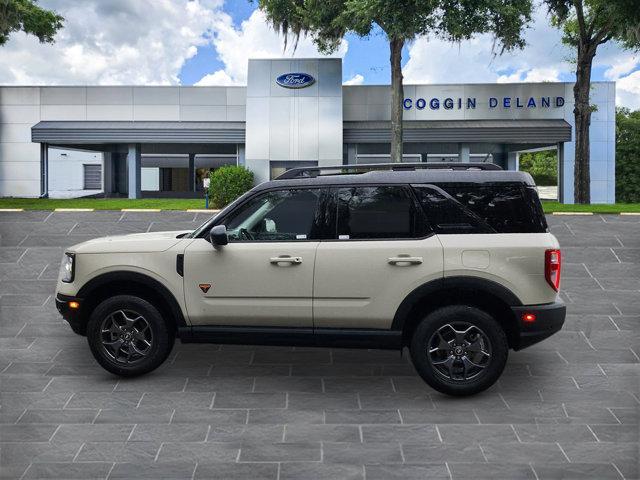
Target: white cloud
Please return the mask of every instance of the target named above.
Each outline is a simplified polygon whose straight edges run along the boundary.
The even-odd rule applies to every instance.
[[[525,38],[528,44],[524,50],[518,50],[497,55],[493,51],[493,41],[490,35],[481,35],[460,44],[452,44],[436,38],[419,38],[409,48],[409,59],[403,70],[407,83],[426,83],[501,82],[508,81],[512,82],[558,80],[560,72],[573,70],[570,64],[567,60],[571,53],[561,42],[561,33],[549,25],[545,9],[540,8],[535,12],[533,27],[525,31]]]
[[[231,22],[230,17],[222,11],[223,0],[111,0],[107,2],[100,0],[43,0],[42,6],[57,10],[66,18],[65,26],[57,35],[55,45],[42,45],[33,37],[20,33],[13,34],[9,42],[0,49],[0,84],[175,84],[179,82],[178,75],[186,60],[195,55],[198,47],[209,42],[210,32],[221,23]]]
[[[530,69],[522,69],[508,75],[501,75],[496,79],[497,83],[508,83],[531,82],[555,82],[560,81],[560,70],[553,68],[534,68]]]
[[[200,86],[228,86],[240,84],[243,85],[243,83],[238,82],[233,79],[223,70],[219,70],[211,74],[208,74],[203,77],[193,85]]]
[[[355,74],[352,78],[344,82],[343,81],[343,85],[362,85],[364,82],[364,76],[360,74]]]
[[[557,81],[574,75],[575,66],[570,59],[576,55],[561,42],[561,33],[549,24],[546,11],[539,7],[535,13],[532,27],[525,32],[526,45],[525,49],[494,56],[492,50],[492,39],[490,35],[482,35],[460,44],[452,44],[436,38],[419,38],[409,46],[409,58],[403,70],[406,84],[415,83],[534,82]],[[640,93],[638,89],[640,56],[625,51],[612,41],[600,47],[594,61],[594,67],[605,67],[605,79],[617,80],[617,104],[631,107],[640,105]]]
[[[637,70],[629,75],[618,80],[616,84],[616,97],[617,95],[616,103],[634,110],[640,109],[640,70]]]
[[[255,10],[247,20],[243,21],[239,28],[235,27],[231,21],[218,22],[212,41],[221,62],[225,65],[223,69],[207,74],[195,84],[204,85],[246,84],[247,72],[247,62],[249,58],[312,57],[321,56],[311,39],[305,37],[301,38],[294,52],[291,43],[285,52],[283,50],[284,38],[270,27],[261,11]],[[348,42],[344,40],[332,57],[343,57],[346,53],[348,46]]]
[[[631,72],[640,65],[640,56],[630,53],[621,54],[616,58],[614,58],[609,68],[604,73],[605,78],[612,80],[617,80],[622,76]]]

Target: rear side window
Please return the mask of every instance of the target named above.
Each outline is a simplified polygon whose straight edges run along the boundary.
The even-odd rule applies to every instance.
[[[426,236],[427,228],[423,214],[413,198],[408,187],[404,186],[378,186],[374,187],[361,187],[339,188],[336,195],[337,205],[337,238],[342,240],[353,239],[395,239],[418,238]]]
[[[415,190],[419,200],[425,210],[428,219],[435,231],[440,234],[467,233],[542,233],[547,231],[547,224],[536,191],[532,188],[519,184],[499,183],[501,184],[445,184],[430,186],[417,186]]]

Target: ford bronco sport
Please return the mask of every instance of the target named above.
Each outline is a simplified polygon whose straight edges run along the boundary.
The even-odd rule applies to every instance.
[[[540,341],[561,329],[566,308],[558,299],[562,258],[557,240],[549,231],[531,176],[524,172],[502,171],[493,164],[428,164],[424,163],[321,167],[292,169],[275,180],[258,185],[194,231],[133,234],[96,239],[70,247],[63,257],[56,298],[58,309],[77,334],[86,335],[93,355],[106,370],[122,376],[140,375],[158,367],[169,355],[175,338],[188,342],[396,349],[408,347],[416,370],[432,388],[451,395],[469,395],[486,389],[498,379],[505,366],[509,349],[518,350]]]

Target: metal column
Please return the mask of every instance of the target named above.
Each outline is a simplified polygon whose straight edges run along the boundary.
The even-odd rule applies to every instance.
[[[461,143],[459,144],[458,145],[458,153],[459,161],[463,163],[469,163],[470,161],[470,145],[465,143]]]
[[[128,194],[128,199],[137,199],[141,198],[141,144],[128,144],[127,162]]]
[[[40,143],[40,166],[41,170],[40,174],[40,192],[41,190],[40,198],[48,198],[48,167],[49,169],[48,160],[48,144],[44,143]]]
[[[190,153],[188,162],[188,180],[189,184],[188,185],[189,191],[194,192],[196,191],[196,181],[195,158],[195,154]]]

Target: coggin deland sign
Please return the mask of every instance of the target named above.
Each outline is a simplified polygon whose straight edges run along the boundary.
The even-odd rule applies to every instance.
[[[560,96],[553,97],[549,96],[533,97],[514,97],[509,96],[505,97],[488,97],[487,104],[490,109],[503,108],[501,109],[520,108],[558,108],[564,106],[565,102],[564,97]],[[457,98],[446,97],[442,99],[434,97],[429,99],[419,98],[415,100],[411,98],[405,98],[403,102],[404,109],[409,110],[413,108],[420,110],[427,108],[433,110],[438,110],[442,109],[447,110],[476,109],[477,97]]]
[[[559,108],[565,105],[565,101],[563,96],[518,97],[506,96],[504,97],[488,97],[487,104],[489,109],[493,109],[500,108],[504,109],[519,108],[535,109],[544,108]],[[475,109],[477,104],[477,97],[455,98],[450,97],[442,98],[433,97],[429,99],[421,98],[414,99],[406,97],[403,101],[403,106],[405,110],[415,109],[422,110],[427,108],[433,110],[452,110]],[[315,83],[315,78],[308,74],[299,72],[282,74],[276,78],[276,83],[285,88],[298,89],[307,87]]]

